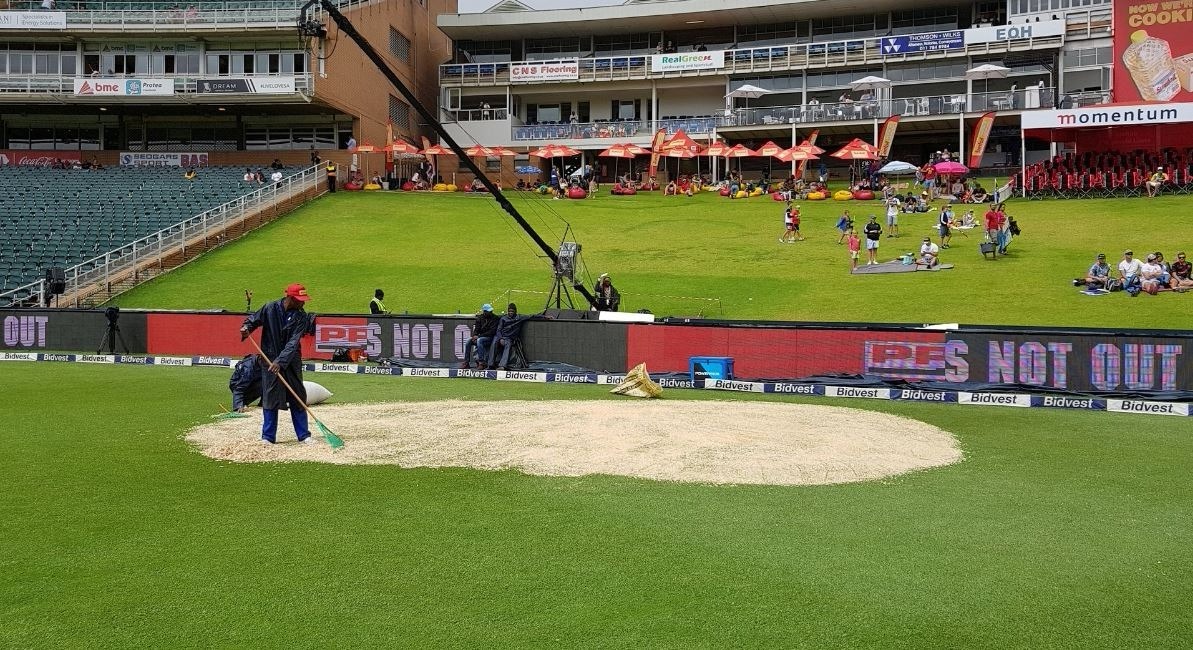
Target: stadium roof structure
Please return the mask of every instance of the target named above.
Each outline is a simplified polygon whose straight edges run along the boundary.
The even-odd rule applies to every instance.
[[[520,39],[527,36],[526,27],[533,25],[535,37],[612,34],[689,29],[695,24],[706,23],[710,26],[740,24],[763,24],[788,22],[802,18],[871,13],[908,8],[906,0],[741,0],[732,4],[719,0],[689,0],[629,1],[604,6],[566,7],[545,1],[542,8],[533,0],[501,0],[480,13],[440,14],[437,19],[437,26],[452,39]],[[927,0],[916,7],[947,6],[954,4],[937,0]]]

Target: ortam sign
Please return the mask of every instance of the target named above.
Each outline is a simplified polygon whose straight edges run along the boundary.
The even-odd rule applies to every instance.
[[[523,63],[511,65],[510,70],[510,80],[516,82],[541,81],[574,80],[578,79],[579,64],[577,60],[568,60],[537,63]]]

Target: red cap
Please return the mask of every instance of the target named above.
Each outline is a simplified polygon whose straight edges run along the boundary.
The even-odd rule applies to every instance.
[[[306,302],[311,298],[303,285],[299,283],[295,283],[288,286],[285,290],[285,296],[293,298],[301,302]]]

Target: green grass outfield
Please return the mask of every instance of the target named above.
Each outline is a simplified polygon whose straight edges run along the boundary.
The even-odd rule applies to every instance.
[[[734,202],[707,193],[693,198],[652,196],[614,197],[604,194],[592,200],[569,201],[517,198],[513,201],[552,246],[561,241],[565,218],[584,247],[583,256],[593,276],[609,271],[623,296],[623,309],[649,308],[657,315],[696,315],[742,319],[1042,325],[1187,329],[1193,308],[1193,295],[1088,297],[1073,289],[1072,278],[1084,275],[1096,252],[1106,252],[1113,266],[1127,247],[1141,254],[1161,249],[1171,261],[1177,249],[1193,251],[1193,197],[1060,201],[1012,201],[1008,209],[1025,230],[1007,258],[987,262],[978,252],[979,231],[956,237],[941,259],[958,265],[954,271],[869,276],[849,276],[846,247],[836,244],[835,221],[843,208],[851,209],[860,227],[869,212],[881,215],[878,203],[803,202],[805,243],[779,245],[783,205],[766,197]],[[550,269],[532,244],[490,198],[465,195],[341,192],[314,202],[280,221],[115,300],[125,307],[244,310],[243,289],[254,289],[256,305],[279,295],[288,282],[304,281],[314,297],[310,310],[326,313],[365,312],[375,286],[387,290],[387,308],[398,313],[473,313],[483,301],[500,304],[509,296],[521,303],[523,313],[540,310],[546,295],[506,292],[510,290],[545,291],[550,288]],[[921,238],[933,229],[937,214],[900,216],[904,237],[881,241],[883,258],[918,249]],[[713,303],[683,297],[720,299]]]
[[[1193,437],[1184,418],[891,402],[814,401],[912,416],[957,433],[967,459],[959,464],[884,481],[829,487],[718,487],[659,483],[611,477],[548,478],[501,472],[289,464],[235,464],[212,461],[190,449],[180,436],[227,402],[227,370],[4,363],[5,411],[0,458],[0,646],[7,647],[912,647],[1189,647],[1193,642],[1189,605],[1193,600]],[[319,375],[340,401],[611,397],[599,387]],[[694,391],[668,391],[669,399],[722,398]],[[350,442],[352,432],[328,423]]]

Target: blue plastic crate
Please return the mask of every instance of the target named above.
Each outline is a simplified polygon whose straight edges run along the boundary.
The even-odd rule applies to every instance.
[[[692,381],[708,379],[733,379],[733,367],[734,359],[730,357],[690,357],[690,376]]]

